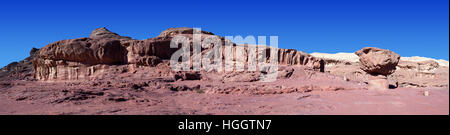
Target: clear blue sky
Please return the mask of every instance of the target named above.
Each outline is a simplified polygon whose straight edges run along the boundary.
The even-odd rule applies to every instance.
[[[2,67],[13,61],[18,61],[28,56],[29,50],[33,47],[39,48],[58,40],[82,37],[87,37],[93,29],[100,27],[106,27],[112,31],[120,34],[138,39],[144,39],[156,36],[163,30],[170,27],[200,27],[204,30],[223,36],[240,35],[244,36],[251,35],[279,36],[279,47],[296,49],[307,52],[325,52],[329,53],[344,52],[354,52],[365,46],[373,46],[392,50],[403,56],[421,56],[449,60],[449,0],[360,0],[356,1],[322,0],[292,1],[279,0],[267,1],[238,1],[230,0],[219,2],[210,0],[206,1],[164,1],[108,0],[103,1],[85,0],[63,0],[53,1],[45,0],[35,1],[13,0],[5,0],[0,3],[0,58],[0,66]]]

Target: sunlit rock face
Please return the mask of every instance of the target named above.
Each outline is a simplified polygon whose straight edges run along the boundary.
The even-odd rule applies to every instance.
[[[119,66],[123,68],[131,68],[125,70],[130,71],[134,68],[143,66],[157,68],[159,64],[167,64],[171,57],[180,48],[170,48],[171,39],[178,35],[186,37],[192,46],[193,40],[193,35],[194,29],[190,28],[171,28],[164,31],[157,37],[143,40],[136,40],[129,37],[120,36],[119,34],[112,32],[105,28],[100,28],[93,31],[88,38],[82,38],[63,40],[52,43],[42,48],[37,53],[37,57],[33,60],[34,76],[37,80],[51,80],[56,81],[69,80],[92,79],[96,73],[105,71]],[[278,65],[296,65],[308,67],[309,69],[324,72],[324,62],[322,59],[313,57],[306,53],[291,49],[278,49]],[[245,49],[242,54],[233,53],[229,55],[222,51],[223,60],[226,60],[226,56],[232,55],[233,56],[241,55],[245,58],[240,62],[248,63],[248,58],[247,45],[237,45],[233,43],[232,50],[236,51],[237,46],[246,46],[238,49]],[[212,32],[200,31],[201,42],[208,36],[215,36]],[[202,54],[204,54],[211,50],[211,46],[206,48],[201,48]],[[217,36],[220,40],[225,41],[225,38]],[[270,55],[265,55],[266,59],[269,60]],[[237,61],[237,59],[230,59],[233,61]],[[266,47],[269,50],[274,48]],[[222,41],[222,46],[226,43]],[[168,75],[176,74],[174,72]],[[195,58],[191,57],[191,61]]]
[[[396,69],[396,67],[400,59],[400,55],[397,54],[391,51],[373,47],[366,47],[354,53],[359,56],[360,68],[364,71],[370,74],[377,75],[382,75],[386,76],[392,74]]]
[[[398,64],[400,59],[400,55],[388,50],[372,47],[366,47],[354,53],[360,57],[359,61],[360,69],[364,71],[370,75],[369,79],[368,80],[368,86],[367,86],[369,90],[385,90],[389,89],[389,83],[387,79],[387,76],[395,72],[397,64]]]

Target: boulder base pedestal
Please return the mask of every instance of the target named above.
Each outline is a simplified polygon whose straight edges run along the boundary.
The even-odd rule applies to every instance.
[[[384,90],[388,90],[389,88],[389,83],[386,76],[380,75],[376,76],[370,76],[368,81],[368,85],[367,86],[368,90],[379,90],[383,91]]]

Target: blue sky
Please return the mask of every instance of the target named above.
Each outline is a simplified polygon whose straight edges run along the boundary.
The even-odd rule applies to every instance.
[[[211,0],[205,1],[194,0],[190,1],[151,1],[123,0],[119,1],[111,0],[104,1],[84,0],[64,0],[54,1],[46,0],[36,1],[14,0],[5,0],[0,2],[0,58],[0,68],[11,62],[21,60],[27,57],[32,47],[40,48],[54,41],[88,36],[93,29],[100,27],[106,27],[112,31],[125,36],[130,36],[136,39],[144,39],[157,36],[162,31],[170,27],[200,27],[204,30],[223,36],[249,35],[260,36],[279,36],[279,47],[296,49],[307,52],[324,52],[328,53],[345,52],[354,52],[366,46],[372,46],[392,50],[403,56],[421,56],[449,60],[449,0],[360,0],[356,1],[342,0],[317,0],[295,1],[278,0],[274,1],[241,1],[229,0],[220,2]]]

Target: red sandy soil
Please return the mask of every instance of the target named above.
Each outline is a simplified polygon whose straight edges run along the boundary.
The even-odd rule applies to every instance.
[[[67,86],[67,83],[57,83],[22,81],[11,83],[15,86],[0,88],[0,114],[13,114],[64,115],[88,115],[92,114],[111,115],[132,115],[136,114],[141,115],[176,115],[180,114],[195,115],[209,114],[220,115],[224,114],[239,115],[257,114],[268,115],[272,114],[281,115],[355,115],[366,114],[385,115],[389,114],[426,115],[449,115],[449,88],[401,88],[384,91],[375,91],[359,89],[352,90],[322,91],[308,91],[279,94],[222,94],[199,91],[173,91],[165,88],[157,89],[146,88],[138,90],[130,89],[126,90],[117,88],[99,88],[95,87],[79,89],[81,86]],[[194,83],[197,81],[181,81],[184,83]],[[428,91],[429,95],[425,96],[423,91]]]

